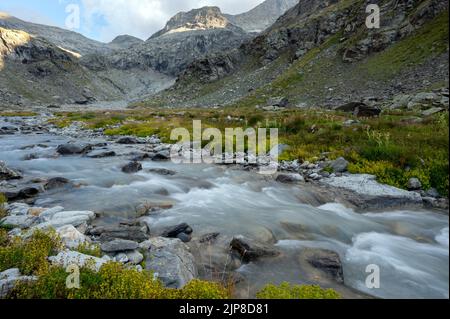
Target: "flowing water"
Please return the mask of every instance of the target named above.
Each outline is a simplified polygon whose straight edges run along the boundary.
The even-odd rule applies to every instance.
[[[76,183],[77,187],[41,193],[35,202],[36,206],[48,207],[60,205],[69,210],[91,210],[101,213],[103,223],[134,217],[137,205],[147,202],[174,205],[163,213],[148,218],[155,229],[184,222],[192,226],[196,235],[217,232],[230,237],[239,234],[255,238],[271,232],[276,239],[275,245],[284,253],[280,258],[244,265],[239,270],[255,288],[268,283],[279,283],[285,281],[296,283],[310,282],[311,278],[303,273],[304,268],[297,257],[300,251],[306,247],[326,248],[338,252],[343,262],[345,285],[374,296],[385,298],[449,298],[449,227],[448,216],[429,211],[394,211],[357,213],[336,203],[322,203],[311,186],[297,186],[281,184],[258,174],[228,167],[200,165],[176,165],[169,162],[143,162],[144,170],[135,174],[122,174],[120,167],[127,163],[136,146],[111,145],[119,156],[108,158],[96,159],[80,156],[54,156],[57,145],[71,141],[93,143],[102,141],[71,139],[66,137],[46,134],[18,134],[0,136],[0,159],[6,162],[8,166],[22,171],[27,179],[57,177],[65,177]],[[370,289],[366,287],[366,266],[374,264],[380,268],[380,289]],[[163,176],[147,171],[152,168],[164,168],[176,171],[177,175]],[[23,160],[24,156],[33,153],[40,157],[34,160]],[[291,231],[296,226],[299,231]]]

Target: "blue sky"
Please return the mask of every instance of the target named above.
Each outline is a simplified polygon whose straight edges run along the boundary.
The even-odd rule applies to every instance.
[[[81,33],[90,38],[109,43],[116,35],[127,34],[146,39],[163,27],[169,18],[180,11],[185,11],[207,5],[215,5],[220,7],[223,12],[234,14],[244,12],[264,1],[262,0],[38,0],[0,0],[0,10],[27,21],[57,26],[67,28],[66,21],[67,16],[66,7],[72,4],[78,5],[80,9],[80,27],[72,30]]]

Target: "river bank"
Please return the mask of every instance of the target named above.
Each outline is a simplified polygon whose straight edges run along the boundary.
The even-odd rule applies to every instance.
[[[448,297],[448,219],[446,215],[445,198],[422,191],[411,192],[379,184],[370,177],[342,172],[322,174],[328,165],[287,161],[281,163],[280,172],[270,177],[258,175],[250,166],[175,165],[168,161],[168,146],[156,137],[145,138],[105,136],[102,130],[87,130],[75,124],[62,128],[48,122],[51,117],[10,118],[2,124],[4,135],[0,136],[1,158],[9,168],[23,177],[2,182],[2,190],[12,202],[24,202],[28,204],[8,204],[7,224],[16,223],[10,234],[18,234],[20,229],[54,227],[71,240],[89,241],[100,245],[103,254],[123,263],[156,271],[167,286],[180,287],[193,278],[223,280],[232,278],[238,297],[251,297],[266,284],[286,281],[297,284],[316,284],[334,289],[347,298],[363,297],[367,294],[383,298],[402,297]],[[365,269],[368,263],[381,264],[384,285],[376,292],[365,287]],[[75,258],[71,255],[62,253],[53,260],[65,264]],[[430,203],[442,209],[430,209]],[[127,242],[113,242],[118,238]]]

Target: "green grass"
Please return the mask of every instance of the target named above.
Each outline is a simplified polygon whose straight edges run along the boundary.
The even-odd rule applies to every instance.
[[[67,117],[60,115],[60,121],[69,122],[75,118],[84,122],[87,127],[100,127],[104,124],[108,135],[124,135],[149,136],[159,134],[165,142],[170,142],[170,133],[173,128],[183,127],[192,132],[192,119],[201,120],[203,129],[210,127],[218,128],[221,132],[230,127],[254,128],[263,127],[279,128],[280,142],[292,146],[279,159],[284,160],[295,160],[315,162],[321,158],[324,152],[329,153],[328,157],[332,159],[342,156],[351,162],[350,168],[353,173],[370,173],[376,175],[379,181],[405,189],[409,177],[418,177],[426,188],[435,186],[441,194],[448,196],[448,168],[449,126],[448,111],[425,119],[419,123],[412,123],[407,121],[410,117],[420,116],[420,112],[399,110],[393,111],[386,111],[378,118],[358,119],[360,124],[347,127],[342,123],[349,119],[353,119],[353,115],[321,109],[303,110],[290,109],[278,112],[266,112],[250,107],[235,106],[221,109],[138,109],[131,111],[116,111],[109,114],[100,113]],[[107,128],[113,121],[118,128]]]
[[[373,54],[361,66],[360,71],[368,74],[371,78],[378,79],[385,79],[393,76],[405,68],[420,64],[426,60],[443,53],[448,50],[449,33],[448,29],[449,19],[447,10],[430,21],[416,32],[402,40],[394,44],[382,52]]]
[[[278,286],[274,285],[268,285],[256,294],[258,299],[341,299],[341,296],[337,292],[332,289],[324,289],[318,286],[300,285],[292,285],[288,283],[283,283]]]

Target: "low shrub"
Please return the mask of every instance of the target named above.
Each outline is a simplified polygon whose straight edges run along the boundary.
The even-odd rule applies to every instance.
[[[341,297],[335,290],[331,289],[324,289],[318,286],[312,285],[292,285],[288,283],[283,283],[278,286],[272,284],[265,286],[262,290],[257,293],[257,298],[260,299],[340,299]]]

